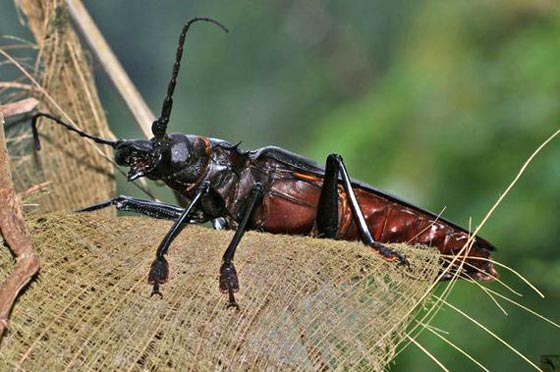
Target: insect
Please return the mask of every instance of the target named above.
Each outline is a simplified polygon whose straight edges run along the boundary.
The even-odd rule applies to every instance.
[[[238,307],[234,294],[239,290],[239,281],[233,261],[236,249],[246,230],[256,230],[274,233],[308,235],[321,238],[352,240],[359,240],[386,260],[407,265],[407,259],[403,254],[387,247],[382,243],[393,242],[418,243],[437,247],[442,254],[459,256],[466,261],[460,271],[460,276],[481,280],[491,280],[498,276],[489,258],[494,246],[477,236],[470,250],[462,251],[470,236],[468,231],[453,223],[360,181],[350,178],[342,158],[335,154],[328,155],[325,168],[315,162],[281,148],[270,146],[251,151],[242,151],[238,146],[220,139],[177,133],[167,133],[173,102],[173,96],[180,68],[186,35],[191,25],[199,21],[210,22],[227,31],[219,22],[209,18],[193,18],[184,24],[179,40],[176,57],[160,117],[152,123],[152,139],[126,139],[110,140],[91,135],[50,114],[39,112],[32,118],[32,128],[36,149],[40,148],[37,126],[39,118],[46,117],[74,132],[97,143],[113,147],[116,164],[130,168],[127,177],[130,182],[142,177],[162,181],[190,202],[185,208],[166,203],[140,199],[122,195],[80,210],[91,211],[114,205],[118,210],[133,211],[155,218],[170,219],[175,221],[158,248],[148,276],[148,282],[153,286],[152,293],[161,295],[160,286],[168,280],[169,265],[165,257],[171,243],[183,224],[211,222],[216,229],[234,229],[235,233],[222,258],[219,283],[220,289],[228,295],[228,307]]]

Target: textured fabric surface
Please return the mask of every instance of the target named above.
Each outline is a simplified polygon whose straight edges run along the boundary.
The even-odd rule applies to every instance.
[[[237,299],[241,310],[226,310],[227,297],[218,291],[218,272],[223,252],[232,236],[232,232],[215,231],[199,226],[187,226],[171,246],[168,257],[170,268],[169,280],[162,288],[163,298],[151,296],[147,276],[156,248],[170,225],[169,221],[129,217],[113,218],[95,214],[55,214],[31,218],[29,224],[42,264],[39,276],[20,297],[11,316],[9,329],[1,344],[0,370],[137,370],[306,369],[350,368],[360,370],[382,370],[391,359],[411,320],[440,269],[438,255],[434,250],[398,246],[407,256],[411,264],[409,268],[386,262],[359,243],[344,242],[248,232],[242,241],[235,259],[241,286]],[[10,272],[14,262],[4,248],[0,258],[0,280]]]
[[[97,145],[65,129],[49,120],[40,120],[38,127],[42,148],[40,152],[33,151],[30,123],[22,123],[6,129],[7,142],[12,162],[12,175],[17,191],[41,190],[28,199],[26,210],[38,213],[76,209],[110,197],[115,191],[111,148]],[[20,0],[18,4],[23,14],[27,16],[27,23],[35,38],[39,48],[35,71],[28,70],[43,88],[34,92],[40,103],[40,110],[49,112],[62,118],[66,121],[73,120],[75,125],[91,134],[111,137],[96,91],[90,65],[82,49],[78,38],[72,29],[69,17],[62,0]],[[11,96],[0,90],[0,104],[8,102]],[[26,77],[25,82],[31,84]]]

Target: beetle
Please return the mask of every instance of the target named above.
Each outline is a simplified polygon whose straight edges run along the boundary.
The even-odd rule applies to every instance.
[[[429,245],[437,248],[442,254],[458,257],[465,264],[453,266],[443,277],[448,280],[455,274],[477,280],[494,280],[498,275],[489,257],[494,245],[479,237],[472,237],[467,230],[437,215],[350,177],[341,156],[332,153],[327,157],[325,166],[278,147],[269,146],[250,151],[242,151],[239,146],[220,139],[179,133],[167,133],[173,102],[173,96],[180,68],[186,36],[191,24],[201,21],[209,22],[227,31],[223,25],[210,18],[194,18],[185,23],[180,34],[175,61],[160,117],[152,123],[152,139],[125,139],[111,140],[91,135],[49,113],[39,112],[34,115],[31,122],[35,146],[39,151],[40,145],[37,127],[39,118],[48,118],[70,130],[97,143],[113,147],[115,160],[118,165],[128,167],[127,181],[133,181],[141,177],[162,181],[189,201],[186,207],[121,195],[106,201],[81,209],[82,213],[114,205],[117,210],[132,211],[156,218],[170,219],[175,221],[157,249],[148,277],[153,293],[161,295],[160,286],[168,280],[169,267],[165,256],[173,239],[184,224],[211,221],[215,229],[234,229],[235,233],[222,258],[219,283],[220,289],[228,295],[228,307],[238,307],[234,294],[239,290],[239,281],[233,261],[236,249],[246,230],[255,230],[273,233],[307,235],[320,238],[351,240],[359,240],[386,260],[406,265],[408,261],[402,253],[388,247],[382,243],[397,242]],[[468,250],[466,242],[472,242]]]

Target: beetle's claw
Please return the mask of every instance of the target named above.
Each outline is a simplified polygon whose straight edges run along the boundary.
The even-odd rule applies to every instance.
[[[240,308],[236,301],[234,299],[233,301],[229,301],[226,307],[226,309],[233,309],[237,311],[241,310],[240,309]]]
[[[399,263],[399,265],[404,265],[408,267],[410,267],[410,264],[408,260],[405,255],[400,252],[396,252],[398,257]]]

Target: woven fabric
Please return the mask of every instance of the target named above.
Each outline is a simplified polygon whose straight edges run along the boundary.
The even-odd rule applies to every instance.
[[[170,222],[133,217],[111,218],[96,214],[56,214],[32,218],[29,224],[42,264],[40,274],[20,298],[11,316],[9,329],[1,344],[0,370],[125,370],[200,370],[331,369],[382,370],[393,357],[398,344],[403,340],[406,328],[440,269],[438,254],[434,250],[395,246],[406,254],[410,264],[409,268],[386,262],[359,243],[274,235],[248,232],[241,243],[235,260],[241,287],[236,297],[241,310],[226,310],[227,296],[218,291],[218,273],[223,252],[232,236],[232,232],[215,231],[199,226],[186,226],[169,250],[170,278],[162,287],[163,298],[151,296],[147,276],[156,248],[170,226]],[[0,279],[11,271],[10,255],[5,252],[0,257]]]
[[[12,162],[12,175],[17,192],[42,189],[28,199],[27,211],[38,213],[66,210],[73,210],[108,198],[114,194],[115,187],[111,149],[103,146],[99,146],[65,129],[49,120],[42,120],[37,127],[41,136],[42,151],[38,152],[33,151],[30,125],[22,123],[7,131],[7,142]],[[28,25],[36,39],[39,47],[36,79],[48,94],[37,94],[41,110],[46,110],[68,121],[68,117],[72,119],[78,127],[92,134],[107,137],[111,137],[96,91],[89,63],[73,30],[63,2],[59,0],[22,0],[17,3],[27,17]],[[0,103],[9,102],[9,97],[0,95]],[[52,102],[64,109],[65,116]]]

